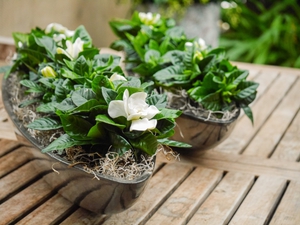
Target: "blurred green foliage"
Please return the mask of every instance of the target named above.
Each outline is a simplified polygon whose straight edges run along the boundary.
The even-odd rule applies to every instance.
[[[228,31],[222,33],[220,40],[220,46],[225,48],[231,60],[255,63],[260,64],[268,64],[300,68],[300,7],[297,0],[266,0],[262,1],[254,0],[242,1],[236,0],[231,3],[231,7],[222,10],[222,19],[224,23],[228,23],[230,27]]]

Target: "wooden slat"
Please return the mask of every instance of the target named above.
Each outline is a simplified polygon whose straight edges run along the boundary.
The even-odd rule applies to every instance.
[[[280,142],[271,158],[283,161],[294,161],[299,160],[300,154],[300,140],[299,136],[300,132],[300,111],[298,111],[298,112],[292,123],[284,135],[284,136]]]
[[[35,167],[36,160],[32,161],[28,163],[9,174],[9,176],[6,176],[1,179],[0,186],[0,201],[18,190],[25,185],[33,181],[43,172],[42,170],[38,171],[36,169],[36,165]],[[48,169],[51,170],[51,168]]]
[[[286,180],[270,176],[260,176],[257,180],[253,187],[237,211],[232,219],[229,224],[232,225],[262,225],[267,224],[271,215],[274,211],[281,196],[286,186]]]
[[[180,163],[197,166],[200,166],[213,169],[217,169],[226,171],[241,172],[257,175],[257,176],[262,174],[267,175],[272,175],[293,180],[300,180],[300,163],[296,162],[287,162],[279,160],[262,158],[259,158],[252,156],[231,154],[211,151],[207,151],[199,154],[198,155],[182,156]],[[165,158],[159,158],[162,162]]]
[[[32,224],[52,224],[56,223],[62,219],[67,213],[74,208],[74,205],[72,204],[68,201],[58,194],[57,194],[47,201],[42,205],[32,212],[19,222],[18,223],[19,225]]]
[[[1,222],[2,224],[6,224],[13,223],[17,218],[21,217],[26,214],[27,211],[40,204],[40,203],[51,195],[52,189],[42,180],[38,181],[11,198],[0,205],[0,212],[4,212],[6,213],[1,213]]]
[[[250,71],[254,70],[257,71],[255,70],[265,71],[269,73],[276,72],[281,72],[288,73],[293,75],[300,76],[300,70],[297,68],[292,68],[279,66],[267,65],[262,65],[250,63],[236,62],[234,62],[232,63],[238,66],[243,69],[252,70]]]
[[[294,115],[296,114],[300,107],[300,80],[299,78],[290,91],[287,94],[283,101],[278,106],[268,120],[265,126],[262,127],[251,142],[250,144],[243,153],[245,155],[252,155],[260,157],[267,157],[272,154],[273,149],[277,146],[285,131],[293,119]]]
[[[251,141],[253,137],[260,128],[266,121],[277,105],[282,99],[295,81],[297,76],[286,75],[284,76],[280,76],[274,83],[256,103],[252,108],[253,113],[254,117],[254,125],[252,125],[249,119],[244,116],[235,127],[229,138],[222,143],[213,150],[217,151],[238,154],[243,151],[244,147]],[[270,74],[265,74],[266,77]]]
[[[174,225],[179,224],[185,224],[197,209],[199,206],[207,197],[212,191],[218,183],[222,177],[223,172],[218,170],[212,170],[198,167],[180,186],[167,200],[151,218],[147,221],[147,225],[155,225],[162,224],[160,225],[170,224]]]
[[[299,206],[300,200],[300,182],[291,182],[288,187],[286,192],[283,197],[270,223],[270,225],[282,225],[280,224],[289,225],[294,225],[299,224],[300,218],[300,204]]]
[[[123,225],[128,225],[139,224],[145,222],[157,209],[166,199],[173,191],[189,174],[192,169],[193,168],[187,165],[169,164],[165,166],[161,170],[152,177],[147,186],[145,191],[137,202],[137,203],[127,210],[121,213],[113,215],[103,223],[106,224],[115,224],[121,221]]]
[[[0,140],[0,157],[6,154],[19,146],[19,143],[18,142],[4,139]]]
[[[25,147],[21,147],[12,152],[8,154],[7,154],[1,158],[0,171],[0,177],[1,177],[10,172],[16,169],[24,164],[29,161],[36,158],[43,158],[47,157],[47,156],[43,154],[37,149]]]
[[[229,172],[224,178],[216,188],[191,219],[188,224],[190,225],[195,224],[207,225],[214,224],[227,224],[238,207],[244,198],[251,187],[254,181],[254,176],[246,174],[240,173],[235,173]]]

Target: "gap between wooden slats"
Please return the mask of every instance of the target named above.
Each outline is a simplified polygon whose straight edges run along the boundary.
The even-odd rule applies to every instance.
[[[111,217],[106,220],[103,224],[116,224],[121,220],[123,225],[143,224],[160,206],[174,191],[189,175],[192,171],[193,168],[191,166],[179,164],[172,163],[166,165],[157,173],[152,177],[147,186],[144,192],[137,202],[133,206],[127,210],[121,213],[112,215]]]
[[[281,198],[285,190],[287,184],[286,180],[281,178],[270,176],[265,176],[263,175],[259,177],[241,205],[233,217],[229,224],[232,225],[242,225],[240,224],[247,225],[263,225],[268,223],[270,218],[277,206],[277,205]]]
[[[191,219],[188,224],[190,225],[195,224],[207,225],[216,224],[227,224],[236,210],[247,194],[249,190],[252,186],[254,182],[254,176],[248,174],[229,172],[223,179],[211,194],[201,206],[195,214]]]
[[[8,175],[2,178],[0,184],[0,204],[12,197],[14,195],[21,191],[35,182],[48,172],[52,171],[50,167],[49,170],[40,171],[37,171],[35,166],[36,160],[32,160],[34,161],[30,161],[22,166],[16,170],[15,170]]]
[[[0,172],[0,178],[11,172],[16,169],[23,165],[29,161],[34,159],[37,158],[43,158],[48,157],[44,154],[43,154],[38,150],[33,148],[25,147],[21,147],[1,157]]]
[[[273,218],[271,220],[270,225],[280,225],[282,224],[287,225],[291,225],[300,224],[300,182],[298,181],[291,181],[277,209],[274,214]]]
[[[258,176],[263,174],[266,175],[272,175],[292,180],[300,180],[300,164],[297,162],[291,162],[278,160],[274,159],[260,158],[253,156],[241,155],[210,151],[197,152],[198,154],[183,156],[181,158],[180,163],[197,166],[202,166],[207,168],[223,170],[224,171],[230,171],[243,172],[253,174]]]
[[[285,133],[279,144],[276,148],[274,152],[271,157],[272,159],[276,159],[284,161],[299,161],[300,155],[300,109],[299,109],[294,119],[289,127]],[[300,101],[300,97],[296,100]]]
[[[60,195],[56,194],[51,198],[29,214],[24,218],[17,223],[18,225],[33,224],[60,224],[60,222],[69,216],[72,212],[78,208],[78,207],[74,205]]]
[[[1,157],[14,150],[20,146],[20,144],[18,142],[4,139],[1,139],[0,142],[0,157]]]
[[[256,103],[252,108],[253,113],[254,117],[254,125],[252,125],[249,119],[244,115],[236,125],[233,131],[230,135],[230,137],[214,149],[211,151],[216,151],[230,153],[239,154],[250,142],[277,106],[278,104],[283,98],[290,88],[290,87],[296,80],[297,76],[284,76],[280,75],[275,81],[272,85]]]
[[[0,212],[6,212],[1,214],[1,224],[14,224],[27,215],[42,204],[48,199],[54,195],[54,191],[41,179],[31,185],[0,205]]]
[[[179,187],[163,204],[153,216],[147,221],[147,225],[160,225],[170,224],[174,225],[181,224],[185,224],[189,219],[195,212],[220,181],[223,175],[223,171],[218,170],[214,170],[198,167],[193,171],[190,175]]]

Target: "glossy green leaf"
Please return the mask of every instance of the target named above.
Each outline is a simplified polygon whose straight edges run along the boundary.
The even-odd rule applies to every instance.
[[[69,135],[65,134],[56,139],[46,147],[43,149],[42,150],[43,153],[49,152],[57,150],[63,150],[67,148],[69,148],[73,146],[80,145],[85,145],[90,143],[90,141],[86,140],[76,140],[70,137]]]
[[[44,117],[36,119],[34,121],[27,125],[28,128],[38,130],[44,130],[42,131],[48,130],[52,130],[61,128],[62,126],[60,122],[60,121],[53,119],[49,117]]]

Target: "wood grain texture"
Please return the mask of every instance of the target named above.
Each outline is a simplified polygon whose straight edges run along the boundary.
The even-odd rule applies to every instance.
[[[9,176],[6,176],[1,179],[0,186],[0,201],[5,198],[19,190],[23,187],[24,188],[29,184],[42,175],[43,175],[43,171],[41,171],[37,172],[35,164],[36,162],[37,161],[33,160],[17,169],[9,174]],[[51,168],[49,168],[50,172]]]
[[[74,207],[73,204],[68,201],[58,194],[51,198],[20,221],[18,223],[19,225],[34,224],[54,224],[58,222],[66,214]]]
[[[36,158],[43,158],[47,157],[38,150],[33,148],[21,147],[12,152],[8,154],[7,154],[1,158],[2,161],[0,165],[0,178],[11,171],[15,170],[16,169],[21,166],[27,162]]]
[[[211,192],[222,178],[222,171],[216,170],[212,170],[198,167],[182,184],[165,202],[151,218],[147,221],[146,225],[155,225],[162,224],[160,225],[170,224],[174,225],[179,224],[185,224]]]
[[[254,181],[254,176],[247,174],[230,172],[226,175],[216,188],[202,205],[189,222],[188,225],[196,225],[201,224],[205,225],[216,224],[227,224],[236,210],[239,206],[248,192],[252,185]]]
[[[38,205],[46,199],[51,196],[52,190],[43,180],[40,180],[28,187],[0,205],[0,212],[4,212],[6,213],[1,213],[1,223],[4,224],[8,224],[12,223],[13,224],[16,219],[22,217],[29,210],[33,208]]]
[[[282,139],[278,145],[275,151],[271,157],[273,159],[277,159],[283,161],[298,161],[300,157],[300,137],[299,139],[300,133],[300,112],[299,110],[291,124],[285,133]]]
[[[267,224],[278,203],[285,188],[287,183],[287,181],[283,179],[270,176],[260,176],[255,183],[253,187],[233,217],[229,224],[232,225],[254,225],[252,224],[258,225],[262,225]]]
[[[279,104],[272,114],[268,119],[268,121],[259,131],[246,149],[243,153],[245,155],[252,155],[262,157],[266,157],[266,158],[270,156],[284,134],[289,125],[292,121],[295,115],[298,111],[300,107],[300,79],[298,79],[286,95],[282,102]]]
[[[270,223],[270,225],[282,225],[280,224],[288,225],[292,225],[299,224],[300,219],[300,215],[299,211],[300,207],[300,182],[296,182],[292,181],[289,185],[273,217]]]

